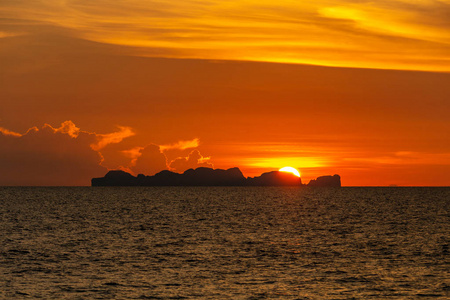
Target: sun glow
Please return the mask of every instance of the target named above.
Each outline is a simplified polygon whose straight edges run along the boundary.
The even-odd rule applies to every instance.
[[[291,173],[298,177],[300,177],[300,174],[298,170],[292,167],[282,167],[284,168],[278,169],[280,170],[278,171]]]

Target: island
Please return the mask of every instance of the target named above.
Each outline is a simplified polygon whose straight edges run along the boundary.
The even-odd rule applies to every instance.
[[[92,186],[299,186],[322,187],[341,187],[340,175],[332,175],[322,176],[310,181],[308,184],[303,184],[300,177],[298,177],[293,174],[285,172],[275,171],[264,173],[256,177],[245,177],[237,166],[226,170],[201,167],[196,169],[190,169],[181,174],[166,170],[164,170],[152,176],[148,176],[141,174],[134,176],[122,170],[113,170],[108,172],[104,177],[98,178],[92,178],[91,183]]]

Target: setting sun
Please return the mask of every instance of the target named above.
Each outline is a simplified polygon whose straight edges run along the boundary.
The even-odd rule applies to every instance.
[[[298,170],[292,167],[282,167],[284,168],[278,169],[280,170],[278,171],[291,173],[298,177],[300,177],[300,174]]]

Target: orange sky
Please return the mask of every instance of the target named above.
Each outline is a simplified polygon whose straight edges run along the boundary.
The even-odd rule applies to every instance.
[[[304,182],[321,175],[340,173],[343,185],[450,185],[450,20],[450,1],[316,1],[304,4],[293,1],[177,1],[166,2],[137,0],[99,1],[17,1],[2,1],[0,6],[0,185],[88,185],[91,177],[102,176],[110,169],[122,169],[135,173],[152,174],[166,168],[181,172],[190,167],[206,166],[218,168],[239,167],[247,177],[287,166],[299,168]]]

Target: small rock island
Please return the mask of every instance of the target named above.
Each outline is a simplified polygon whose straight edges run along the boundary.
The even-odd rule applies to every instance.
[[[300,186],[323,187],[341,187],[340,175],[326,176],[322,176],[310,181],[308,184],[303,184],[300,178],[290,173],[277,171],[268,172],[256,177],[245,177],[237,166],[226,170],[201,167],[196,169],[190,169],[181,174],[166,170],[160,172],[152,176],[146,176],[142,174],[134,176],[122,170],[117,170],[109,171],[104,177],[98,178],[92,178],[91,183],[92,186]]]

